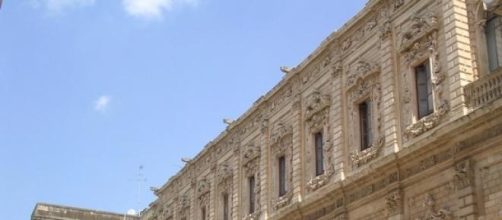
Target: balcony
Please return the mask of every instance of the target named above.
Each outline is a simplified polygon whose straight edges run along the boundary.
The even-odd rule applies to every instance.
[[[502,69],[499,68],[498,70],[484,77],[482,77],[478,80],[471,83],[464,87],[464,92],[466,100],[466,105],[470,108],[474,109],[479,107],[490,103],[502,97]]]

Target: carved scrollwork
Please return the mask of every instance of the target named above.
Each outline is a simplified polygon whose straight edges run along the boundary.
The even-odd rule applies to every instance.
[[[328,183],[330,179],[331,175],[327,175],[327,173],[325,173],[325,174],[314,177],[311,178],[307,183],[307,188],[311,191],[315,191]]]
[[[271,138],[271,145],[275,145],[277,144],[284,138],[288,135],[291,135],[293,132],[293,127],[290,125],[286,125],[283,123],[278,123],[276,128],[272,134],[270,140]]]
[[[316,90],[308,97],[307,106],[305,111],[307,124],[311,130],[315,130],[320,128],[326,124],[328,120],[329,107],[331,103],[331,97],[328,95],[322,95],[320,91]]]
[[[410,24],[405,31],[401,34],[401,44],[400,48],[401,52],[407,51],[412,47],[416,47],[415,43],[419,40],[423,38],[433,32],[437,31],[438,27],[438,20],[436,16],[432,15],[427,18],[416,15],[416,16],[412,17]]]
[[[410,125],[406,127],[405,131],[405,135],[409,138],[418,136],[425,132],[430,130],[438,125],[441,121],[444,115],[448,112],[449,108],[449,104],[445,101],[438,109],[437,111],[429,115],[424,117],[417,122]]]
[[[356,150],[357,151],[351,153],[350,156],[351,161],[354,167],[359,167],[378,157],[380,151],[383,147],[385,143],[385,137],[380,137],[368,148],[362,151]]]
[[[366,76],[371,75],[375,73],[380,71],[380,66],[365,61],[359,60],[354,66],[353,70],[348,73],[346,84],[348,90],[349,89],[353,87],[359,79],[364,79]]]

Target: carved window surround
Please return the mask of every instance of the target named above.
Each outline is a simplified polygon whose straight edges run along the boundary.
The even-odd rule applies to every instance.
[[[352,163],[353,167],[359,167],[376,158],[386,142],[382,131],[381,114],[381,86],[379,76],[380,66],[363,61],[358,61],[353,69],[352,73],[349,73],[347,85],[347,98],[349,105],[348,114],[349,125],[351,126],[349,130],[349,138],[348,142],[351,147],[352,151],[349,156]],[[358,108],[359,104],[367,99],[372,103],[370,111],[372,112],[371,125],[372,123],[371,131],[373,138],[372,143],[370,147],[362,151],[360,145],[359,113]],[[351,82],[349,79],[355,80]]]
[[[446,74],[442,71],[439,59],[438,32],[439,26],[437,17],[433,15],[422,17],[416,16],[410,21],[406,31],[401,34],[401,43],[399,51],[404,56],[404,65],[407,71],[404,71],[402,82],[404,86],[403,97],[403,110],[405,125],[404,134],[407,139],[418,136],[427,131],[437,126],[441,121],[443,117],[449,110],[449,103],[443,95],[443,90],[445,86],[443,82],[446,80]],[[434,113],[417,120],[418,114],[416,98],[416,91],[414,81],[415,70],[414,66],[424,62],[430,62],[431,68],[431,78],[433,90]]]
[[[223,210],[224,206],[222,197],[225,193],[228,197],[228,215],[231,219],[232,213],[232,208],[233,178],[233,171],[228,162],[224,162],[218,165],[216,169],[215,176],[215,182],[217,189],[216,188],[217,193],[215,195],[216,213],[217,219],[223,219],[223,215],[225,214]]]
[[[329,113],[331,102],[331,96],[322,94],[319,90],[315,90],[307,97],[305,113],[305,119],[307,128],[305,134],[307,135],[306,140],[308,151],[313,152],[315,141],[313,137],[315,133],[320,132],[323,134],[323,152],[324,174],[317,176],[315,174],[315,160],[314,154],[310,153],[307,160],[307,165],[311,178],[306,180],[307,189],[311,191],[315,191],[328,183],[335,172],[334,172],[333,149],[330,139],[329,118]]]
[[[293,170],[292,162],[293,156],[293,143],[292,139],[293,135],[293,127],[284,123],[278,123],[276,127],[271,136],[271,162],[273,171],[272,180],[273,185],[272,190],[274,196],[273,198],[272,205],[275,210],[282,208],[290,204],[292,198]],[[278,159],[283,156],[284,156],[286,160],[286,194],[282,196],[278,196],[279,194],[278,190],[279,186],[278,180],[279,176],[279,168],[277,163]]]
[[[243,220],[258,220],[261,213],[260,196],[260,190],[261,192],[260,183],[260,167],[259,169],[260,155],[261,151],[259,146],[255,146],[254,144],[248,144],[241,158],[244,174],[242,181],[246,187],[248,178],[254,176],[255,182],[254,190],[255,198],[255,209],[253,213],[249,214],[244,214]],[[247,201],[249,193],[246,193],[242,201]],[[249,185],[247,188],[249,189]]]

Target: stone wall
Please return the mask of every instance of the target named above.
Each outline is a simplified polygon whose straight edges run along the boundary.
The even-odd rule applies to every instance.
[[[502,101],[490,91],[502,89],[502,84],[485,80],[502,72],[487,72],[485,36],[479,25],[491,12],[484,11],[480,0],[369,0],[365,8],[340,29],[332,34],[305,60],[294,68],[282,68],[286,75],[273,89],[256,101],[250,109],[207,146],[177,174],[154,193],[159,197],[142,214],[142,219],[151,220],[180,219],[223,219],[223,195],[229,195],[229,219],[496,219],[502,217],[502,137]],[[418,118],[415,68],[424,62],[431,66],[433,114]],[[362,151],[360,140],[361,132],[358,105],[364,101],[371,102],[371,145]],[[323,175],[316,175],[314,134],[320,132],[323,136]],[[283,155],[286,160],[286,195],[278,195],[278,166],[277,159]],[[483,87],[482,83],[489,85],[489,101],[481,101],[474,107],[467,104],[474,94]],[[249,214],[249,177],[255,177],[255,211]]]

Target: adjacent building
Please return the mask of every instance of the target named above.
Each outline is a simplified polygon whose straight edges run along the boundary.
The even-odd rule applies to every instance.
[[[78,208],[65,206],[56,205],[50,204],[38,203],[35,207],[30,220],[139,220],[139,216],[129,215],[125,213],[121,214],[108,212],[95,210]]]
[[[328,36],[314,52],[295,68],[281,68],[286,75],[272,90],[255,102],[251,108],[208,145],[180,171],[155,192],[157,199],[142,212],[141,219],[150,220],[315,219],[502,219],[502,24],[500,1],[462,0],[369,0],[364,9],[337,31]]]

